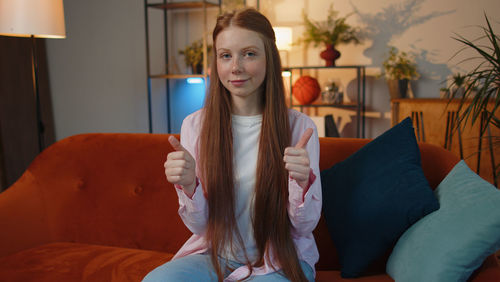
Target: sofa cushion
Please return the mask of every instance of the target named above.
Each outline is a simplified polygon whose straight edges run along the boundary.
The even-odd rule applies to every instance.
[[[343,161],[336,164],[330,168],[322,171],[321,176],[323,191],[323,212],[331,235],[337,249],[341,267],[342,277],[349,278],[360,276],[373,262],[387,254],[396,242],[399,237],[408,227],[421,218],[439,207],[438,202],[432,191],[425,177],[421,166],[419,149],[416,141],[411,119],[407,118],[403,121],[366,145]]]
[[[14,282],[47,281],[140,281],[150,271],[156,267],[170,260],[174,254],[143,250],[104,246],[75,243],[52,243],[43,245],[0,258],[0,280]]]
[[[475,269],[479,267],[485,258],[489,255],[500,249],[500,192],[492,185],[471,171],[464,161],[460,161],[439,185],[435,191],[440,204],[440,209],[424,217],[405,232],[398,241],[387,263],[387,272],[397,281],[466,281]]]

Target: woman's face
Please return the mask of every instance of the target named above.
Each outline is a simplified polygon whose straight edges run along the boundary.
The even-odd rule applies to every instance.
[[[230,26],[218,34],[216,41],[217,67],[219,78],[224,86],[231,94],[234,103],[247,102],[252,102],[259,103],[262,91],[261,86],[265,78],[266,72],[266,58],[264,44],[258,33],[250,30],[234,26]]]

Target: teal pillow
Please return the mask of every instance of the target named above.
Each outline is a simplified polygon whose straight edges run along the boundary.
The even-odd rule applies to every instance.
[[[500,192],[492,185],[470,170],[464,161],[460,161],[438,186],[435,192],[440,204],[440,209],[424,217],[407,230],[401,237],[393,250],[386,266],[387,273],[395,280],[408,282],[417,281],[466,281],[475,269],[479,267],[487,256],[500,249]]]
[[[372,264],[385,256],[392,248],[402,234],[414,223],[426,215],[438,209],[439,204],[424,175],[421,164],[419,148],[417,144],[411,119],[407,118],[366,145],[343,161],[321,172],[321,176],[323,196],[323,212],[330,235],[336,247],[341,267],[341,277],[346,278],[353,278],[365,274]]]

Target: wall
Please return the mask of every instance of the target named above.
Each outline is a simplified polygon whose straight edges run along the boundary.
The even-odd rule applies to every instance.
[[[146,69],[144,35],[144,15],[143,0],[91,0],[87,1],[65,0],[67,40],[47,40],[49,64],[57,139],[83,132],[147,132]],[[388,90],[384,80],[376,77],[391,44],[401,50],[415,53],[421,78],[412,85],[416,97],[439,97],[439,88],[445,86],[441,83],[453,72],[471,70],[471,64],[456,65],[461,58],[450,59],[462,46],[450,37],[457,33],[471,39],[479,37],[479,30],[471,26],[484,24],[484,11],[492,21],[500,21],[494,11],[500,11],[500,0],[444,0],[440,1],[422,0],[387,0],[381,1],[359,0],[337,0],[334,7],[343,15],[354,11],[347,22],[363,27],[366,39],[362,45],[343,45],[338,49],[343,53],[337,64],[363,64],[368,66],[367,96],[368,110],[380,117],[367,119],[367,137],[375,137],[390,127]],[[315,20],[325,20],[329,4],[334,1],[326,0],[260,0],[260,9],[275,26],[292,26],[295,40],[302,34],[301,11],[305,11]],[[200,17],[178,17],[170,24],[175,26],[176,33],[170,50],[177,50],[200,37],[196,22]],[[289,53],[289,65],[323,65],[318,55],[322,47],[305,49],[295,45]],[[158,82],[153,86],[155,98],[153,105],[155,132],[165,132],[165,101],[161,94],[164,85]],[[153,45],[158,51],[163,47],[159,35],[155,35],[151,40],[157,43]],[[173,67],[183,71],[182,57],[178,56]],[[498,34],[499,24],[493,23]],[[162,34],[160,30],[153,30],[154,34]],[[346,80],[345,87],[349,88],[350,81]],[[152,65],[156,71],[159,65]],[[213,15],[209,21],[213,22]]]
[[[342,16],[350,14],[347,22],[362,29],[364,40],[360,45],[349,44],[339,46],[339,50],[342,54],[336,64],[341,65],[366,65],[368,74],[367,85],[367,109],[370,113],[366,120],[367,124],[366,133],[368,137],[376,137],[390,127],[390,100],[385,80],[380,78],[382,63],[387,56],[391,45],[400,50],[412,53],[415,57],[421,77],[412,83],[413,92],[417,98],[439,98],[439,89],[446,86],[445,80],[454,73],[471,70],[474,66],[474,62],[466,62],[456,65],[465,58],[474,54],[466,51],[453,58],[454,54],[462,48],[462,44],[451,38],[459,34],[473,40],[481,35],[477,25],[485,25],[484,12],[486,12],[493,23],[494,29],[500,31],[499,18],[493,11],[500,11],[500,1],[445,0],[441,1],[421,0],[406,0],[402,1],[388,0],[383,1],[351,0],[323,1],[311,0],[262,0],[260,9],[275,25],[292,27],[294,41],[300,38],[304,30],[302,23],[302,12],[306,13],[310,19],[321,21],[326,19],[329,5],[334,2],[334,8]],[[304,45],[294,45],[288,55],[289,66],[310,65],[324,65],[319,56],[324,46],[304,48]],[[331,76],[342,83],[347,90],[347,96],[354,98],[353,76],[344,77],[338,72]],[[343,134],[352,134],[352,126],[347,126]],[[336,111],[338,115],[347,114]],[[351,119],[355,113],[350,113]],[[320,81],[321,85],[327,81]]]
[[[147,132],[146,67],[145,58],[143,2],[136,0],[92,0],[86,1],[64,0],[67,38],[60,40],[47,40],[49,67],[56,132],[56,140],[75,134],[89,132]]]

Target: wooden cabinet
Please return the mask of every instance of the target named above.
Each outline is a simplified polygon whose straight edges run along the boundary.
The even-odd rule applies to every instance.
[[[479,141],[479,135],[480,121],[476,121],[473,126],[469,120],[462,130],[455,129],[455,119],[459,105],[459,100],[454,100],[450,102],[446,99],[394,99],[391,101],[392,107],[392,124],[394,125],[401,121],[407,117],[411,117],[414,125],[417,140],[441,146],[453,152],[465,160],[469,167],[485,179],[498,187],[498,184],[494,176],[494,167],[500,163],[500,148],[494,145],[495,141],[495,136],[500,136],[500,130],[492,125],[490,131]],[[490,102],[492,108],[495,102]]]

